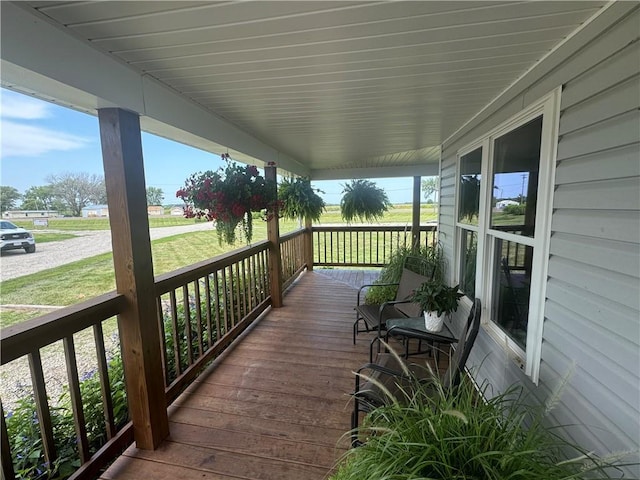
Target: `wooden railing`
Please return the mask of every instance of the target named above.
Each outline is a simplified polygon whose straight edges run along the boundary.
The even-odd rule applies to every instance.
[[[313,226],[314,265],[325,266],[381,267],[387,264],[392,253],[399,248],[405,248],[410,246],[412,241],[411,228],[400,226]],[[437,241],[437,229],[435,225],[420,226],[419,245],[435,245]]]
[[[86,467],[91,462],[96,466],[112,458],[133,441],[133,429],[131,423],[120,425],[114,410],[111,380],[122,381],[122,379],[110,379],[102,324],[122,311],[124,305],[124,296],[112,292],[72,306],[2,329],[1,364],[5,365],[22,357],[28,358],[37,423],[39,428],[42,448],[35,447],[32,453],[52,466],[59,457],[56,444],[65,439],[55,438],[54,431],[60,428],[59,421],[55,422],[47,390],[40,349],[62,340],[67,376],[67,385],[73,417],[73,425],[76,437],[77,454],[81,463],[86,465],[82,471],[90,477],[97,473],[97,468]],[[88,328],[92,329],[96,355],[104,421],[103,425],[91,425],[94,438],[89,437],[81,393],[81,387],[75,351],[74,335]],[[4,412],[2,416],[2,466],[4,477],[10,479],[15,477]],[[96,431],[102,431],[107,444],[95,452]],[[54,414],[58,414],[59,407],[55,406]]]
[[[77,457],[82,465],[71,478],[95,478],[101,469],[133,441],[133,424],[118,425],[113,409],[113,400],[102,328],[103,323],[122,312],[125,306],[125,297],[112,292],[96,298],[2,330],[1,361],[3,366],[26,355],[29,361],[35,406],[42,447],[41,465],[53,465],[59,457],[55,447],[60,438],[54,438],[56,429],[50,412],[59,410],[48,400],[40,350],[62,340],[66,359],[67,381],[77,442]],[[158,319],[162,335],[162,355],[167,406],[193,380],[206,365],[220,353],[269,306],[268,242],[263,242],[157,277],[155,283]],[[101,402],[104,408],[104,427],[89,424],[85,416],[86,405],[83,401],[77,365],[73,335],[87,328],[93,328],[100,383]],[[3,478],[12,479],[15,474],[4,412],[0,412],[2,435],[1,451]],[[97,449],[86,431],[105,430],[103,445]]]
[[[256,318],[269,306],[268,242],[264,241],[252,246],[243,248],[156,278],[156,293],[160,328],[163,333],[162,346],[167,402],[171,402],[198,374],[203,367],[220,353]]]
[[[281,246],[280,244],[282,262],[283,276],[283,288],[287,288],[293,281],[304,269],[306,265],[305,256],[304,235],[309,233],[304,229],[300,229],[293,232],[280,236]]]

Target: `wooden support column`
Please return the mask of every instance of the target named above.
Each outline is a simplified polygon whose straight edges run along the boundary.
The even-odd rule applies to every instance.
[[[118,108],[99,109],[99,122],[111,231],[117,292],[126,296],[126,309],[119,315],[118,320],[130,415],[134,429],[134,436],[138,449],[155,449],[169,433],[161,354],[160,334],[157,319],[157,311],[146,199],[146,193],[139,119],[138,115]]]
[[[283,306],[282,287],[282,264],[280,248],[279,223],[278,210],[276,205],[275,210],[268,220],[267,225],[267,238],[269,242],[269,271],[272,308],[279,308]],[[277,169],[274,165],[265,166],[265,179],[277,182]]]
[[[305,262],[307,266],[307,271],[313,271],[313,264],[314,258],[313,251],[313,240],[312,221],[309,219],[305,219],[304,247]]]
[[[421,176],[413,176],[413,203],[412,208],[412,247],[414,248],[418,247],[420,239],[420,233],[419,229],[420,225],[420,206],[421,184]]]

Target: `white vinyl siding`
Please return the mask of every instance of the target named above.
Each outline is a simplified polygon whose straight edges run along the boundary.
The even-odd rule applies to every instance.
[[[536,72],[528,85],[523,77],[520,94],[491,108],[443,147],[443,173],[455,167],[459,149],[482,136],[552,89],[562,86],[556,173],[554,188],[539,385],[535,386],[505,354],[504,348],[482,329],[468,362],[479,382],[488,381],[496,392],[515,382],[521,383],[543,402],[566,374],[573,372],[559,404],[551,414],[557,423],[581,425],[566,430],[569,436],[584,447],[601,453],[638,450],[640,442],[640,61],[639,35],[640,15],[637,6],[547,74]],[[448,233],[443,239],[448,262],[455,265],[453,232],[455,206],[448,203],[441,208],[441,228]],[[466,303],[457,311],[456,322],[462,322],[470,306]],[[634,467],[625,471],[626,477],[640,478],[640,469]]]

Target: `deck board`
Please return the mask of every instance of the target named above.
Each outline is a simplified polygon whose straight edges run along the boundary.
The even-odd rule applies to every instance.
[[[353,389],[353,370],[368,360],[369,335],[362,335],[355,347],[351,340],[356,290],[348,284],[363,278],[363,273],[341,275],[338,280],[322,273],[306,272],[289,290],[284,298],[284,307],[270,311],[239,339],[237,346],[223,355],[180,396],[169,409],[171,436],[155,451],[141,451],[132,446],[101,476],[105,479],[248,479],[309,480],[326,478],[335,462],[349,446],[346,434],[350,425],[350,403],[348,395]]]

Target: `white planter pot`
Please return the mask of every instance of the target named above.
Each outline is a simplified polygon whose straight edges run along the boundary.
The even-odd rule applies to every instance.
[[[437,316],[437,312],[430,312],[424,311],[425,325],[426,330],[432,332],[439,332],[442,328],[444,320],[445,315]]]

